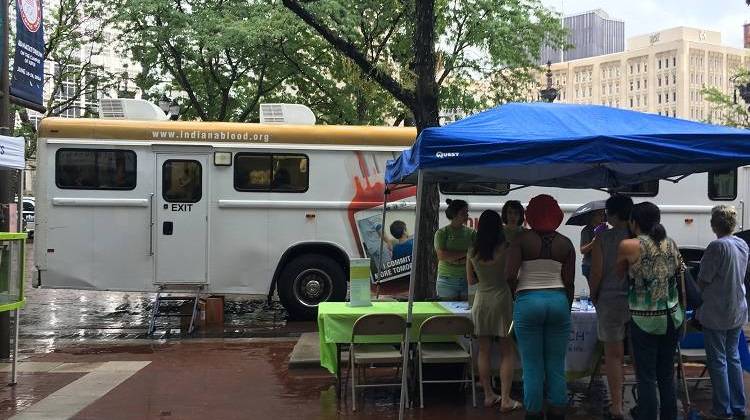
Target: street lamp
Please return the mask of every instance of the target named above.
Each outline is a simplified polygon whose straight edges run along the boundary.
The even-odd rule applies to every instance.
[[[551,103],[556,99],[559,93],[558,89],[552,86],[552,82],[551,61],[547,61],[547,69],[546,73],[547,81],[547,88],[540,90],[540,95],[543,101]]]
[[[729,79],[734,85],[733,100],[734,104],[738,104],[738,98],[737,100],[738,93],[741,98],[748,106],[748,110],[750,113],[750,82],[738,82],[740,74],[733,76]],[[746,0],[749,4],[750,4],[750,0]]]
[[[170,99],[164,92],[162,96],[157,103],[159,107],[165,114],[169,116],[170,120],[178,120],[180,112],[180,107],[176,99]]]
[[[128,69],[128,65],[126,64],[123,66],[124,70],[121,74],[120,81],[118,88],[118,98],[128,98],[133,99],[135,96],[135,91],[130,91],[128,84],[130,79]]]

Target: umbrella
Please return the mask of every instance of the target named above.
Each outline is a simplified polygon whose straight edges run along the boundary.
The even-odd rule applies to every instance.
[[[589,221],[589,218],[592,212],[600,210],[605,209],[605,200],[597,200],[588,203],[578,208],[568,220],[565,225],[583,226],[587,225]]]

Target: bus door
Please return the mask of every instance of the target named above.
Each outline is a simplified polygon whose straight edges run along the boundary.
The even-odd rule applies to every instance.
[[[209,200],[208,187],[208,156],[193,154],[160,154],[156,158],[156,194],[154,206],[156,211],[154,234],[156,238],[155,257],[155,280],[157,284],[171,283],[175,284],[206,283],[208,267],[208,204]]]

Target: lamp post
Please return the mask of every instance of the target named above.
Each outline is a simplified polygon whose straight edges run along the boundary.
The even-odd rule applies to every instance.
[[[740,75],[736,75],[728,79],[733,83],[734,87],[733,96],[733,100],[734,104],[738,104],[738,94],[748,107],[748,111],[750,112],[750,82],[738,81]],[[750,4],[750,0],[746,0],[749,4]]]
[[[176,99],[170,99],[164,92],[162,96],[159,100],[158,103],[159,108],[167,115],[169,116],[170,120],[175,120],[179,119],[180,107]]]
[[[128,70],[128,64],[123,64],[123,71],[120,76],[120,82],[118,86],[118,91],[117,93],[119,98],[123,98],[132,99],[135,97],[135,91],[131,91],[128,86],[130,77]]]
[[[546,79],[547,77],[547,87],[541,90],[540,93],[541,99],[545,102],[552,103],[557,97],[559,92],[552,84],[551,61],[548,61],[547,64]]]

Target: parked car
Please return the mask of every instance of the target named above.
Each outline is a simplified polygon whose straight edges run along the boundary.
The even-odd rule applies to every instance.
[[[22,210],[23,227],[24,231],[28,233],[29,238],[33,238],[34,234],[35,226],[35,197],[23,197]]]

